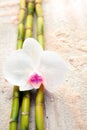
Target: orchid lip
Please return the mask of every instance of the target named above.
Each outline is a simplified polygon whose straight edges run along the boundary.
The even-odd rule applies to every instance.
[[[43,79],[42,76],[36,73],[32,74],[34,75],[31,75],[28,81],[29,83],[34,85],[36,85],[34,84],[39,85],[43,83]]]

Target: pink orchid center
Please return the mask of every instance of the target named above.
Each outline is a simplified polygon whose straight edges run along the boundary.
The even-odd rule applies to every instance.
[[[39,88],[42,83],[43,83],[43,79],[42,76],[41,76],[36,73],[32,75],[31,75],[28,81],[29,83],[33,85],[34,87],[38,88]],[[34,85],[35,85],[36,86],[34,86]]]

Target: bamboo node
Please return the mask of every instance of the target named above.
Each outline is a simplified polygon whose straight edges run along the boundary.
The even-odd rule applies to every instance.
[[[38,4],[42,5],[41,4],[41,2],[35,2],[35,6]]]
[[[26,8],[24,7],[20,7],[20,10],[24,10],[25,12]]]
[[[43,18],[45,16],[43,15],[38,15],[38,19],[39,17]]]
[[[9,123],[16,122],[19,120],[13,119],[11,118],[9,122]]]
[[[44,34],[42,33],[37,33],[37,36],[42,35]]]
[[[20,40],[23,40],[23,38],[17,38],[18,42]]]
[[[25,30],[31,30],[33,29],[29,27],[25,27]]]
[[[23,96],[29,98],[30,96],[29,95],[25,95]]]
[[[34,5],[34,1],[30,0],[27,0],[28,5],[29,3],[33,3]]]
[[[38,102],[37,104],[36,102],[36,106],[43,106],[43,103],[42,102]]]
[[[20,97],[18,96],[13,96],[13,99],[18,98]]]
[[[21,115],[29,115],[29,112],[22,112]]]

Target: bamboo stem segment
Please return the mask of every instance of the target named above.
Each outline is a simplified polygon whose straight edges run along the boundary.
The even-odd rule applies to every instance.
[[[13,95],[12,103],[12,107],[10,119],[10,123],[9,130],[17,130],[18,119],[19,111],[19,87],[18,86],[14,86]]]
[[[33,16],[30,14],[29,14],[26,19],[26,23],[25,28],[26,32],[25,30],[25,39],[29,37],[32,37],[32,33],[33,21]]]
[[[43,48],[44,50],[44,35],[43,37],[44,32],[43,27],[44,29],[43,25],[44,27],[43,23],[44,25],[43,17],[38,17],[37,20],[37,39]]]
[[[29,128],[29,119],[30,105],[30,98],[29,91],[24,91],[26,92],[23,92],[22,107],[22,108],[21,112],[22,110],[21,115],[21,128],[19,129],[24,130],[28,130]]]
[[[28,1],[27,12],[28,14],[26,19],[25,30],[25,39],[29,37],[32,37],[33,25],[33,21],[34,7],[34,0],[30,0]]]
[[[20,5],[19,18],[18,32],[17,46],[15,47],[18,49],[22,48],[23,43],[24,39],[24,22],[26,10],[26,0],[20,0]]]
[[[35,110],[36,116],[35,118],[36,122],[36,130],[44,130],[44,109],[43,105],[44,99],[44,87],[45,86],[41,85],[36,94],[36,106]],[[43,16],[42,5],[41,1],[42,2],[41,0],[35,0],[35,7],[37,18],[37,39],[41,45],[44,50],[44,23]]]
[[[37,39],[42,46],[44,50],[44,21],[43,16],[42,5],[41,1],[42,2],[41,0],[35,0],[35,7],[37,18]]]
[[[42,84],[39,90],[38,88],[38,90],[36,96],[36,108],[35,109],[36,113],[35,111],[36,115],[36,130],[44,130],[44,109],[43,105],[44,97],[44,88]]]

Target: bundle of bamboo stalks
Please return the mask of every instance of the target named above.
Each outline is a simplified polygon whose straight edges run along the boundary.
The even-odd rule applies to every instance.
[[[29,37],[33,37],[33,25],[34,13],[36,14],[37,18],[37,25],[36,23],[37,29],[37,39],[44,49],[44,29],[43,25],[44,25],[43,19],[42,2],[41,0],[28,0],[30,1],[24,0],[20,0],[19,20],[18,31],[17,47],[15,48],[20,49],[21,49],[23,44],[24,40],[25,39]],[[10,119],[10,123],[9,130],[18,130],[18,126],[19,110],[21,115],[20,118],[20,123],[19,121],[20,126],[20,130],[27,130],[29,129],[29,125],[30,107],[30,95],[31,97],[30,91],[26,91],[22,92],[19,91],[19,87],[18,86],[14,86],[13,94],[12,105],[11,115]],[[36,126],[36,130],[44,130],[44,112],[43,108],[44,96],[44,87],[42,84],[41,87],[37,90],[36,95],[35,113],[36,117],[35,116]]]

